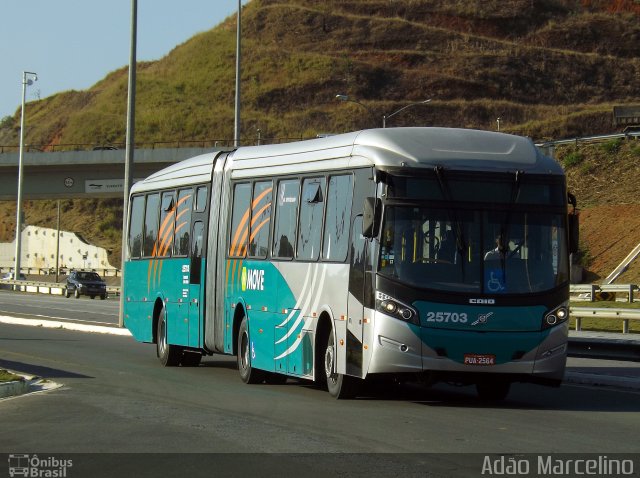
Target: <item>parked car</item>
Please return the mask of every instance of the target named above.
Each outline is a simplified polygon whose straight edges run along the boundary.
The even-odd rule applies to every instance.
[[[93,300],[97,295],[103,300],[107,298],[106,284],[96,272],[72,271],[67,278],[66,283],[65,295],[68,299],[72,293],[76,299],[83,295],[89,296]]]

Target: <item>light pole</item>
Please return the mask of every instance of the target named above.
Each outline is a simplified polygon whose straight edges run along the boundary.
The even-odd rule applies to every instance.
[[[18,181],[16,223],[16,240],[15,255],[14,280],[19,280],[20,276],[21,240],[22,218],[23,173],[24,136],[25,114],[26,87],[33,84],[34,81],[37,81],[37,73],[31,72],[23,71],[22,86],[22,97],[21,118],[20,131],[19,152]]]
[[[134,160],[135,140],[135,109],[136,87],[137,15],[137,0],[131,0],[130,31],[130,44],[128,88],[126,131],[125,160],[124,182],[123,187],[123,218],[121,264],[121,284],[124,285],[125,275],[125,264],[127,256],[128,234],[128,219],[129,193],[132,186],[132,177]],[[119,327],[124,327],[124,295],[121,293],[119,305]]]
[[[419,105],[428,103],[432,100],[431,99],[427,99],[422,101],[411,103],[407,105],[388,115],[383,115],[383,128],[386,128],[386,120],[392,117],[408,108]]]
[[[238,0],[237,22],[236,43],[236,70],[235,93],[235,108],[234,131],[234,147],[239,147],[240,143],[240,99],[241,55],[241,0]]]

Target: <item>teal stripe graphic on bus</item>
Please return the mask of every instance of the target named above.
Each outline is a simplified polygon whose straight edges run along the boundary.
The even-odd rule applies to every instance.
[[[465,355],[488,355],[495,356],[495,364],[506,363],[529,352],[539,345],[548,335],[548,331],[541,331],[541,326],[544,315],[547,311],[544,306],[526,307],[470,306],[420,301],[415,301],[414,305],[420,314],[422,340],[430,348],[438,351],[450,359],[460,363],[465,363]]]
[[[419,312],[422,327],[444,329],[486,331],[539,331],[545,314],[547,310],[544,306],[508,307],[445,304],[435,302],[417,301],[412,304]]]
[[[197,329],[198,317],[189,317],[189,258],[182,259],[165,259],[158,264],[157,260],[130,261],[125,264],[125,275],[128,281],[124,307],[124,317],[125,325],[137,340],[148,342],[153,342],[153,314],[157,299],[165,306],[168,329],[168,338],[173,344],[198,346],[198,336]],[[157,269],[155,279],[148,282],[147,278],[149,270]],[[189,326],[192,319],[195,324],[195,329]],[[193,339],[190,341],[190,328]]]
[[[313,318],[304,315],[310,305],[309,299],[305,302],[297,301],[285,279],[274,263],[266,261],[236,261],[230,260],[227,287],[227,310],[231,320],[238,303],[244,307],[250,324],[250,341],[252,366],[266,370],[297,375],[306,375],[312,373],[313,360],[312,355],[313,348],[309,331]],[[311,279],[311,269],[317,269],[317,265],[310,265],[303,291],[323,280]],[[227,339],[232,340],[230,333]],[[233,347],[230,341],[227,346]]]

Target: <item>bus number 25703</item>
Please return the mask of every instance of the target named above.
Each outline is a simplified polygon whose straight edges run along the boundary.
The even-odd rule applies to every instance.
[[[457,323],[467,323],[468,318],[466,313],[436,312],[427,312],[427,322],[442,322],[446,323],[450,322]]]

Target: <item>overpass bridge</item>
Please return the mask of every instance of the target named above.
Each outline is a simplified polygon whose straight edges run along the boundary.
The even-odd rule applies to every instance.
[[[23,159],[23,199],[41,199],[103,197],[122,197],[123,192],[125,157],[125,149],[107,150],[36,152],[25,152]],[[134,154],[134,162],[131,174],[134,181],[144,178],[169,165],[200,154],[230,149],[215,147],[183,147],[174,148],[135,149]],[[17,185],[19,152],[0,152],[0,200],[15,200],[17,195]]]

